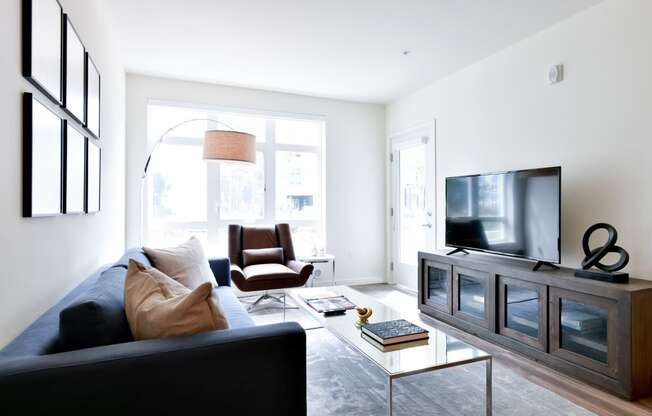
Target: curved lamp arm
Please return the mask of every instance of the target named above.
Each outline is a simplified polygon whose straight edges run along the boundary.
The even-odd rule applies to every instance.
[[[232,130],[234,130],[232,127],[224,123],[214,119],[204,118],[195,118],[193,119],[185,120],[171,127],[162,134],[153,146],[147,157],[141,178],[140,191],[140,222],[139,243],[142,247],[143,242],[144,228],[144,185],[152,156],[158,147],[169,133],[181,126],[196,121],[208,121],[223,125]]]
[[[143,181],[146,178],[149,166],[152,156],[156,150],[159,145],[160,145],[167,135],[179,127],[186,124],[197,121],[208,121],[223,125],[229,129],[234,130],[232,127],[223,122],[214,119],[204,118],[196,118],[183,121],[171,127],[162,134],[153,146],[147,157],[143,170],[142,177]]]

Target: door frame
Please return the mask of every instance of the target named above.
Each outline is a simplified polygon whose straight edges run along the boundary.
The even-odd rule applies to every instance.
[[[396,257],[397,243],[395,229],[395,223],[394,208],[396,204],[393,185],[397,174],[397,165],[393,163],[396,147],[405,146],[420,140],[420,137],[427,137],[426,150],[426,175],[429,180],[432,191],[426,202],[428,211],[432,212],[432,223],[433,227],[432,234],[431,249],[435,249],[437,245],[437,182],[436,170],[437,166],[436,148],[436,119],[421,123],[388,135],[386,143],[386,250],[387,257],[386,268],[387,284],[397,284],[398,288],[416,295],[417,290],[398,284],[392,265]],[[418,282],[418,276],[415,276],[415,282]],[[415,134],[421,136],[415,138]]]

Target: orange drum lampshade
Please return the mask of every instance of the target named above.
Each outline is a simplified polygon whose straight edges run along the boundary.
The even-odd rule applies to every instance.
[[[235,131],[219,130],[208,130],[205,134],[205,139],[203,149],[203,160],[225,160],[255,163],[256,159],[256,140],[254,135],[247,133]]]

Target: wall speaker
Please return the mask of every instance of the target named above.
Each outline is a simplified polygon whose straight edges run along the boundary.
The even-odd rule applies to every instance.
[[[548,80],[549,84],[554,84],[562,81],[563,79],[563,66],[562,64],[558,64],[550,67],[548,73]]]

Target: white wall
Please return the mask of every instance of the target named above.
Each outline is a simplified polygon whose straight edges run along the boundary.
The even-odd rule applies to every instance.
[[[3,54],[0,69],[0,125],[2,129],[2,150],[0,154],[0,192],[2,199],[0,206],[0,332],[0,347],[4,345],[100,265],[116,258],[124,248],[124,71],[116,61],[109,42],[107,24],[100,14],[96,0],[60,0],[64,9],[70,16],[101,72],[102,78],[102,129],[103,143],[102,210],[98,215],[27,219],[22,218],[22,128],[22,92],[37,92],[21,75],[21,0],[5,0],[0,15],[0,50]]]
[[[147,99],[203,105],[274,112],[319,115],[325,117],[327,125],[325,151],[326,175],[326,250],[336,256],[336,280],[349,283],[385,281],[384,186],[383,182],[385,146],[384,106],[364,104],[258,90],[127,74],[127,245],[137,246],[140,223],[140,175],[148,148],[147,139]],[[226,255],[226,253],[209,253],[213,255]]]
[[[437,118],[438,247],[443,247],[444,213],[444,180],[447,176],[522,168],[562,165],[562,263],[576,268],[582,256],[580,242],[584,230],[593,223],[603,221],[613,224],[619,230],[619,243],[631,254],[630,273],[638,277],[652,279],[652,196],[650,184],[652,177],[652,37],[652,2],[648,0],[607,0],[501,52],[388,105],[387,112],[387,129],[390,135],[416,124]],[[547,67],[558,63],[565,64],[565,81],[556,85],[546,85]]]

